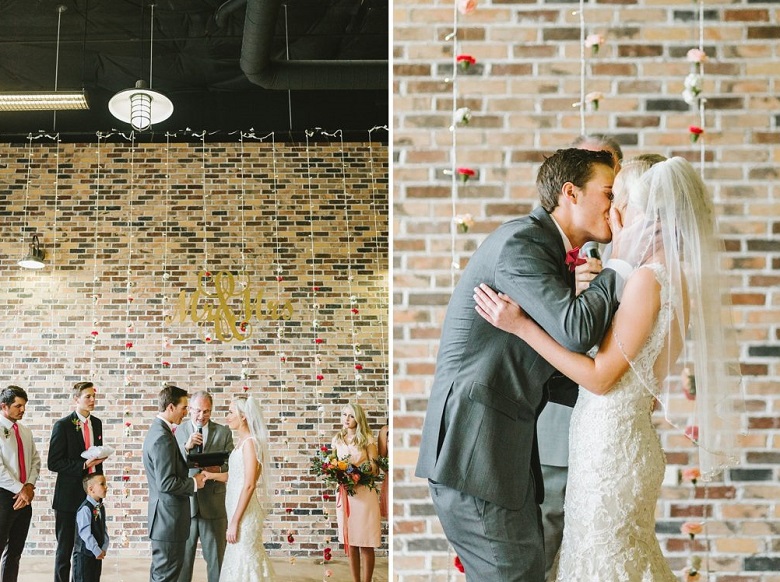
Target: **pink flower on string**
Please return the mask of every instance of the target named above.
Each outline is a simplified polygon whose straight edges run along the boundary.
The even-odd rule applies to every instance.
[[[687,53],[686,57],[689,62],[698,63],[702,63],[706,61],[707,57],[706,53],[702,50],[697,48],[691,48]]]
[[[695,378],[688,368],[684,368],[681,372],[681,379],[682,389],[685,395],[688,400],[696,400],[696,391]]]
[[[695,535],[701,534],[703,531],[703,525],[698,522],[684,522],[681,527],[681,533],[689,535],[691,539],[694,539]]]
[[[477,0],[457,0],[457,8],[460,13],[466,15],[471,13],[475,11],[477,7]]]
[[[701,477],[701,473],[698,467],[682,469],[682,480],[686,482],[690,481],[696,487],[697,480]]]
[[[692,426],[687,426],[684,432],[685,436],[686,436],[693,441],[697,443],[699,436],[699,427],[695,425],[690,425]]]
[[[586,48],[591,48],[592,52],[594,55],[598,54],[600,46],[605,43],[605,39],[602,35],[598,34],[591,34],[586,37],[584,44]]]

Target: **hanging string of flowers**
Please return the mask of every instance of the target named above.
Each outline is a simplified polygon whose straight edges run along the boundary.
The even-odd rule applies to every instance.
[[[689,50],[686,55],[687,61],[691,63],[692,69],[684,80],[683,99],[698,111],[698,124],[691,124],[688,128],[688,134],[692,144],[698,143],[700,158],[700,171],[703,177],[705,158],[705,145],[704,140],[700,139],[705,132],[705,105],[707,100],[702,94],[704,82],[704,64],[708,59],[704,47],[704,7],[703,0],[697,0],[698,46]]]
[[[101,157],[102,133],[97,131],[96,158],[96,171],[95,188],[96,192],[93,216],[94,223],[93,246],[93,262],[91,308],[91,315],[92,329],[89,340],[90,344],[90,377],[93,382],[97,384],[96,371],[94,365],[94,355],[99,338],[98,322],[96,316],[96,312],[97,304],[99,300],[98,287],[100,280],[98,272],[99,233],[100,221],[100,205],[102,197],[102,159]]]

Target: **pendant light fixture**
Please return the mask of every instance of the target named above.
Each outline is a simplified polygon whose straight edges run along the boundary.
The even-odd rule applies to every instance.
[[[152,89],[153,41],[154,17],[154,2],[151,6],[149,82],[148,87],[144,80],[138,80],[133,88],[123,90],[114,95],[110,100],[108,106],[112,115],[123,122],[131,124],[132,128],[138,131],[144,131],[154,124],[161,122],[170,117],[173,112],[173,104],[166,96]]]
[[[37,234],[32,236],[32,241],[29,247],[29,253],[17,262],[20,267],[28,269],[40,269],[45,267],[45,251],[41,249]]]

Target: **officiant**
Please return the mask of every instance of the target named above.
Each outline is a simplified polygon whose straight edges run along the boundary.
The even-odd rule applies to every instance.
[[[51,434],[47,460],[48,470],[57,473],[52,505],[55,515],[55,533],[57,542],[54,577],[55,582],[69,582],[71,578],[71,558],[73,551],[76,528],[76,512],[86,497],[82,482],[83,478],[92,473],[103,473],[103,462],[105,458],[93,457],[88,460],[81,455],[91,447],[102,447],[102,421],[92,414],[96,403],[96,391],[92,382],[82,380],[74,385],[72,395],[76,410],[55,422]]]
[[[207,582],[218,582],[226,546],[227,517],[225,504],[226,484],[210,480],[190,498],[191,512],[190,534],[185,549],[184,562],[179,578],[179,582],[191,582],[197,543],[200,537],[203,556],[207,564]],[[226,426],[211,421],[213,398],[208,391],[197,391],[191,398],[189,408],[190,418],[179,426],[174,434],[185,459],[194,454],[206,454],[233,451],[233,439],[231,430]],[[194,468],[189,469],[189,475],[193,476],[202,470],[213,472],[228,472],[228,467],[226,459],[224,465]]]

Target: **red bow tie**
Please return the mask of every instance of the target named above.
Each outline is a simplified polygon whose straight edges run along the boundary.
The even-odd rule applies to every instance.
[[[576,267],[587,262],[586,259],[579,256],[580,248],[576,246],[566,253],[565,262],[571,272],[575,271]]]

